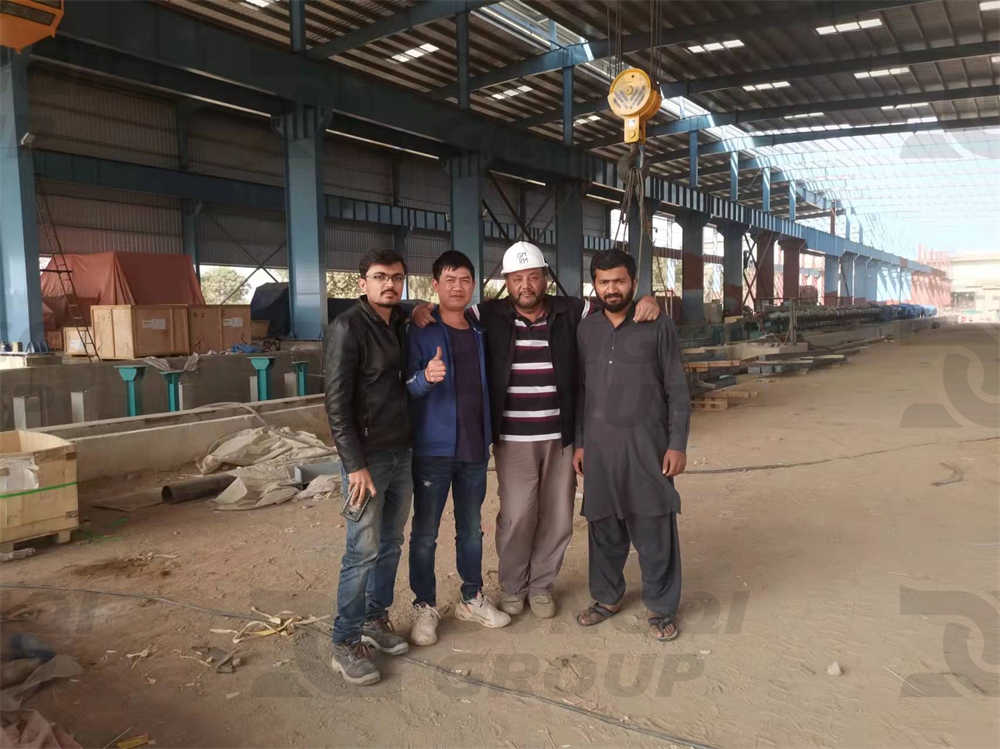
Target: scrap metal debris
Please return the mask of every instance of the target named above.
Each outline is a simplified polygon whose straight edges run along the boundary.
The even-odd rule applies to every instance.
[[[252,638],[268,637],[274,635],[289,636],[294,634],[296,628],[311,625],[329,619],[330,615],[318,617],[313,616],[303,617],[290,611],[282,611],[277,614],[269,614],[254,607],[250,607],[252,611],[262,618],[258,620],[252,620],[239,629],[210,629],[213,634],[233,634],[232,642],[236,644]]]
[[[238,667],[242,665],[242,658],[238,656],[238,650],[235,649],[229,652],[213,646],[201,645],[190,648],[200,656],[196,659],[205,666],[211,668],[217,673],[233,673]]]
[[[932,482],[932,485],[937,487],[960,482],[964,480],[964,472],[959,468],[951,464],[943,462],[939,464],[953,473],[948,478]]]
[[[155,648],[151,645],[139,651],[132,653],[127,653],[125,657],[131,661],[131,668],[134,669],[138,662],[149,657],[155,653]]]

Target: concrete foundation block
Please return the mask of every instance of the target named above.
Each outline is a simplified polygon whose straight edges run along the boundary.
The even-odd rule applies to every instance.
[[[180,383],[178,387],[179,393],[179,410],[188,410],[198,407],[197,392],[197,386],[192,383]]]
[[[285,397],[295,397],[298,395],[297,388],[297,374],[293,371],[287,372],[283,375],[284,392]]]
[[[16,396],[12,398],[12,406],[15,429],[22,430],[36,429],[41,427],[41,402],[39,396]]]
[[[73,423],[79,423],[98,419],[97,412],[96,394],[85,390],[83,391],[73,391],[70,393],[71,411],[71,418]]]

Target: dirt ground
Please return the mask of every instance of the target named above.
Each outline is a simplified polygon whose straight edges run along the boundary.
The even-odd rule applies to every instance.
[[[927,330],[910,339],[874,345],[844,366],[741,384],[760,396],[728,411],[694,413],[688,474],[679,479],[684,578],[679,640],[661,645],[647,636],[634,553],[627,567],[631,588],[624,613],[590,630],[577,627],[571,614],[588,602],[586,526],[580,517],[557,587],[558,617],[542,622],[525,614],[504,630],[487,631],[451,618],[450,607],[458,598],[451,511],[446,512],[438,553],[439,596],[446,607],[438,644],[401,658],[381,657],[385,680],[372,688],[348,688],[329,670],[327,638],[311,631],[242,644],[243,665],[233,674],[216,674],[192,658],[192,645],[229,647],[231,636],[209,631],[241,627],[240,621],[147,598],[152,595],[229,612],[290,610],[302,615],[330,614],[345,533],[336,502],[298,503],[242,513],[218,512],[206,501],[123,512],[94,508],[95,501],[158,483],[162,477],[140,476],[86,488],[81,514],[88,520],[75,542],[0,566],[0,581],[132,594],[138,597],[3,589],[4,633],[33,632],[85,666],[80,678],[48,686],[29,702],[88,746],[104,747],[117,737],[148,733],[159,747],[302,746],[476,746],[533,747],[705,745],[720,747],[994,747],[1000,739],[1000,451],[1000,328],[964,326]],[[493,540],[497,502],[493,475],[484,518],[487,593],[497,593]],[[400,631],[409,629],[410,599],[405,546],[392,615]],[[126,657],[150,646],[149,658]],[[834,660],[843,674],[827,674]]]

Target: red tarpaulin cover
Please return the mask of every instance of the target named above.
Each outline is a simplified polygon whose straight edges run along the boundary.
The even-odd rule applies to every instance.
[[[89,325],[91,304],[180,304],[203,305],[205,302],[190,259],[186,255],[172,254],[117,252],[86,254],[65,254],[66,267],[70,270],[81,312]],[[70,322],[67,315],[64,285],[69,290],[69,277],[65,274],[42,271],[41,285],[45,314],[46,329],[57,329]],[[48,268],[64,268],[57,255],[50,262]]]

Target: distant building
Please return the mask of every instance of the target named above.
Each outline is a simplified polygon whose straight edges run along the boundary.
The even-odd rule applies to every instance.
[[[1000,319],[1000,252],[956,254],[951,257],[952,305],[956,313],[973,315],[978,318]]]

